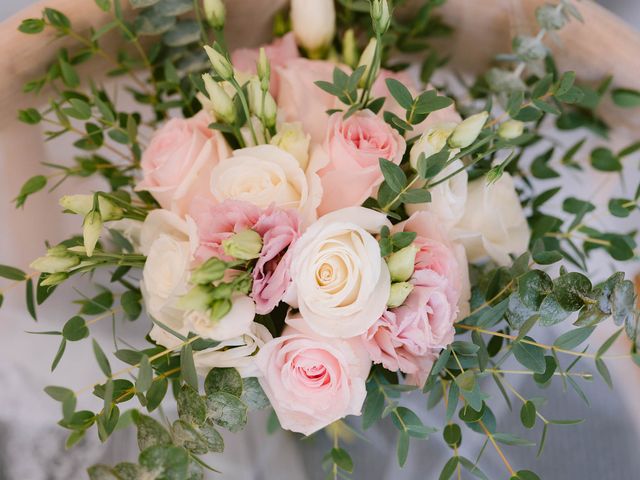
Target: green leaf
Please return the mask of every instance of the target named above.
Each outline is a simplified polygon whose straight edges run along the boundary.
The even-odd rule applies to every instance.
[[[19,31],[26,34],[35,34],[39,33],[43,31],[45,27],[45,23],[42,19],[34,18],[24,19],[21,23],[18,28]]]
[[[218,392],[225,392],[239,398],[242,395],[243,385],[242,379],[238,371],[233,368],[215,368],[210,370],[205,379],[204,386],[205,394],[208,395]]]
[[[504,433],[496,433],[492,435],[496,441],[507,445],[516,446],[534,446],[535,443],[512,434]]]
[[[622,88],[618,88],[611,91],[612,98],[615,104],[620,107],[625,108],[634,108],[640,106],[640,91],[631,89]]]
[[[416,100],[415,113],[425,115],[448,107],[453,104],[453,100],[448,97],[438,95],[436,90],[428,90],[420,95]]]
[[[183,385],[179,392],[177,397],[178,411],[180,418],[188,423],[200,426],[203,425],[206,419],[206,411],[207,407],[203,398],[199,395],[197,391],[187,385]]]
[[[121,305],[125,313],[130,320],[134,320],[138,318],[142,311],[142,296],[140,292],[136,290],[128,290],[122,294],[121,299]]]
[[[379,159],[380,168],[386,182],[393,192],[398,193],[404,189],[407,184],[407,179],[405,174],[399,166],[390,161],[383,158]]]
[[[68,388],[55,386],[47,386],[44,390],[50,397],[62,404],[63,419],[69,419],[73,414],[75,410],[76,402],[76,397],[74,392]]]
[[[189,385],[197,391],[198,389],[198,379],[194,361],[192,347],[190,343],[182,347],[180,355],[180,372],[181,380]]]
[[[136,16],[135,23],[135,31],[137,35],[159,35],[169,31],[176,25],[177,19],[173,16],[166,16],[158,15],[155,11],[155,9],[149,9],[141,12],[140,14]]]
[[[145,8],[156,4],[161,0],[129,0],[131,6],[135,9]]]
[[[146,407],[149,412],[151,412],[157,408],[160,405],[166,394],[168,389],[168,382],[167,378],[156,378],[153,382],[151,386],[148,390],[146,394],[146,399],[147,403]]]
[[[420,155],[417,163],[417,170],[421,178],[428,179],[433,178],[441,172],[448,162],[450,155],[449,149],[445,147],[442,150],[427,157]]]
[[[592,288],[590,280],[585,276],[576,272],[572,272],[561,276],[554,281],[553,295],[561,306],[568,311],[578,311],[584,304],[584,299],[587,298]]]
[[[473,371],[468,370],[463,373],[455,377],[455,382],[462,390],[471,391],[475,388],[475,375]]]
[[[247,419],[247,406],[237,397],[226,392],[220,391],[206,395],[207,411],[207,415],[215,423],[233,432],[237,432],[245,427]]]
[[[416,204],[427,203],[431,201],[431,194],[428,190],[424,189],[412,189],[404,192],[401,196],[401,201],[406,204]]]
[[[52,373],[53,372],[59,363],[66,349],[66,339],[62,338],[62,339],[56,354],[52,362],[51,369]]]
[[[30,278],[26,280],[25,288],[26,304],[27,310],[33,319],[37,322],[37,315],[35,307],[34,298],[33,280]]]
[[[59,63],[62,79],[65,85],[70,88],[77,88],[80,84],[80,80],[78,75],[75,69],[68,62],[61,58],[60,57]]]
[[[531,270],[518,280],[519,295],[523,303],[528,307],[534,309],[538,309],[545,297],[551,293],[553,289],[553,283],[550,277],[544,272],[540,270]]]
[[[188,478],[189,455],[185,449],[179,447],[158,445],[149,448],[141,452],[139,459],[139,463],[148,471],[154,472],[155,479],[162,480],[179,480]]]
[[[181,420],[176,420],[172,426],[172,436],[176,444],[185,448],[193,454],[200,455],[206,454],[209,450],[207,441],[197,430],[197,428],[185,421]]]
[[[270,406],[270,402],[263,390],[257,378],[255,377],[246,377],[242,379],[242,391],[241,400],[248,406],[249,410],[257,410],[266,408]]]
[[[7,279],[17,281],[24,281],[27,277],[26,273],[21,270],[17,268],[5,265],[0,265],[0,276]]]
[[[408,456],[410,441],[410,436],[405,432],[400,432],[398,439],[397,448],[397,454],[398,464],[402,467],[406,462]]]
[[[537,373],[544,373],[546,369],[546,365],[544,355],[544,351],[542,348],[526,343],[518,342],[513,344],[512,349],[515,357],[517,361],[527,368]],[[533,341],[529,337],[525,337],[526,340]]]
[[[598,358],[602,356],[607,352],[617,339],[623,331],[623,329],[619,329],[605,341],[602,345],[598,350],[596,354],[596,358]]]
[[[591,166],[597,170],[608,172],[622,171],[622,165],[619,158],[609,149],[604,147],[595,148],[591,153]]]
[[[32,177],[25,182],[21,188],[20,192],[14,200],[16,203],[16,207],[20,207],[23,206],[28,196],[37,192],[43,189],[47,184],[47,178],[41,175],[37,175]]]
[[[81,301],[82,307],[79,314],[93,315],[97,315],[105,312],[111,308],[113,304],[113,294],[109,291],[105,291],[90,299]]]
[[[154,9],[158,14],[165,16],[176,16],[184,14],[193,10],[194,4],[192,0],[161,0]]]
[[[79,316],[74,316],[66,322],[62,330],[62,334],[65,339],[69,341],[78,341],[88,337],[89,335],[89,330],[84,319]]]
[[[523,405],[520,412],[520,418],[522,423],[525,427],[530,429],[534,427],[536,420],[536,406],[530,401],[526,401]]]
[[[408,88],[399,81],[392,78],[388,78],[385,82],[390,93],[400,106],[406,110],[409,110],[412,106],[413,102],[413,98]]]
[[[462,433],[459,424],[451,423],[446,426],[443,431],[443,437],[448,446],[452,448],[457,448],[460,446],[462,439]]]
[[[19,121],[28,124],[32,125],[37,124],[42,120],[42,116],[36,109],[32,108],[27,108],[19,111],[18,116]]]
[[[542,179],[546,179],[555,178],[560,176],[557,172],[548,166],[548,164],[552,158],[555,149],[552,147],[540,155],[535,158],[531,166],[531,171],[532,175],[536,178]]]
[[[200,37],[200,26],[195,20],[183,20],[177,22],[174,26],[163,35],[162,39],[165,44],[170,47],[182,47],[198,41]]]
[[[588,339],[588,338],[595,329],[595,326],[586,326],[571,330],[559,336],[554,343],[554,347],[560,348],[561,349],[570,350],[578,346]]]
[[[90,480],[122,480],[122,477],[116,474],[114,470],[107,466],[103,465],[95,465],[88,468],[87,472]]]
[[[107,357],[102,349],[96,340],[92,338],[92,344],[94,355],[99,366],[101,370],[105,376],[110,377],[112,372],[111,373],[111,368]]]
[[[55,27],[66,29],[71,28],[71,23],[67,17],[61,12],[57,10],[50,8],[45,8],[43,12],[45,16],[49,23]]]
[[[153,382],[153,370],[151,364],[147,355],[143,355],[140,362],[138,374],[135,385],[136,391],[140,392],[144,392],[148,390],[151,386]]]
[[[530,471],[526,470],[521,470],[517,472],[516,476],[516,480],[540,480],[540,478],[534,473]]]
[[[416,414],[406,407],[396,407],[393,412],[392,419],[393,423],[400,431],[405,432],[410,436],[423,439],[427,438],[435,429],[425,426]]]
[[[617,217],[621,218],[625,218],[629,216],[637,207],[637,202],[622,198],[613,198],[609,200],[608,208],[611,214]]]
[[[598,371],[603,379],[607,384],[609,388],[613,388],[613,383],[608,369],[605,363],[602,358],[595,358],[595,364]]]
[[[148,416],[136,412],[133,418],[137,428],[137,440],[140,450],[144,450],[150,447],[156,446],[171,445],[172,443],[171,437],[168,431],[156,420]]]
[[[354,472],[353,471],[353,462],[350,456],[347,451],[341,448],[332,448],[330,453],[333,461],[338,467],[350,473]]]
[[[95,0],[96,5],[103,11],[107,13],[110,9],[111,5],[111,0]]]

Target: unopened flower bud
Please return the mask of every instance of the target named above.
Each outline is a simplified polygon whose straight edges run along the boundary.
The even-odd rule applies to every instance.
[[[490,169],[487,173],[485,177],[487,184],[492,184],[498,181],[502,176],[504,172],[504,167],[503,165],[499,165]]]
[[[221,243],[226,254],[239,260],[251,260],[259,257],[262,247],[262,239],[258,233],[250,229],[248,229],[232,235]]]
[[[40,283],[40,285],[45,286],[55,286],[63,282],[70,277],[66,272],[57,272],[59,273],[54,273],[47,276]]]
[[[101,214],[97,211],[91,211],[84,217],[83,228],[83,233],[84,245],[87,257],[91,257],[101,234],[103,224]]]
[[[488,112],[484,111],[469,117],[460,123],[455,129],[449,139],[449,145],[453,148],[465,148],[471,145],[477,138],[486,122],[489,115]]]
[[[213,287],[202,285],[197,285],[184,295],[179,298],[177,304],[177,308],[185,310],[207,311],[213,301],[212,293]]]
[[[94,195],[64,195],[59,201],[59,203],[64,209],[83,216],[93,209],[93,199]],[[123,218],[123,210],[105,198],[99,195],[98,202],[100,213],[104,221],[118,220]]]
[[[344,32],[342,47],[342,54],[344,63],[348,65],[352,68],[354,68],[357,66],[358,56],[357,48],[354,31],[353,29],[349,29]]]
[[[224,80],[229,80],[233,78],[234,74],[232,65],[226,57],[215,49],[209,46],[205,45],[204,48],[209,58],[213,68],[218,75]]]
[[[220,300],[216,300],[212,303],[210,311],[210,317],[213,322],[217,322],[227,314],[231,310],[232,304],[231,300],[227,299]]]
[[[226,9],[224,4],[222,0],[203,0],[204,11],[206,18],[209,23],[214,29],[221,30],[224,26],[226,15]]]
[[[275,101],[272,95],[267,91],[264,94],[264,98],[263,113],[262,118],[266,127],[268,128],[272,128],[276,125],[277,111],[277,106]]]
[[[419,249],[412,244],[390,255],[387,260],[387,265],[391,276],[391,280],[395,282],[405,282],[412,276],[415,266],[415,257]]]
[[[231,98],[221,86],[207,73],[202,76],[207,93],[211,102],[211,107],[216,118],[228,124],[232,124],[236,118],[236,113],[234,104]]]
[[[391,285],[389,298],[386,305],[390,308],[398,307],[402,305],[413,289],[414,287],[411,283],[405,282],[398,282]]]
[[[524,128],[524,123],[520,121],[511,119],[504,122],[500,125],[498,129],[498,133],[501,138],[509,140],[514,139],[519,137],[523,134]]]
[[[303,131],[301,123],[297,122],[295,123],[284,123],[279,126],[277,134],[272,137],[270,143],[293,155],[297,159],[302,170],[306,170],[309,159],[309,149],[311,137]]]
[[[254,76],[248,81],[247,87],[249,107],[252,113],[259,118],[262,117],[263,111],[263,106],[262,102],[263,92],[258,78]]]
[[[257,64],[257,73],[260,80],[260,84],[263,91],[267,91],[269,90],[271,70],[269,61],[266,55],[264,47],[261,47],[259,51],[259,56]]]
[[[426,131],[422,135],[414,144],[410,152],[410,165],[417,170],[418,166],[418,160],[421,154],[424,154],[425,158],[427,158],[441,151],[446,145],[448,139],[456,127],[456,123],[443,123],[434,126]]]
[[[375,32],[382,34],[386,32],[389,27],[391,19],[388,2],[387,0],[373,0],[371,4],[371,15],[373,22]]]
[[[211,258],[205,262],[192,273],[190,279],[191,283],[198,284],[211,284],[222,279],[227,269],[227,266],[225,262],[217,258]]]
[[[334,39],[336,18],[334,0],[292,0],[290,15],[293,30],[297,43],[303,47],[309,54],[313,58],[320,58]]]
[[[365,70],[360,80],[359,85],[361,88],[365,86],[367,78],[371,75],[375,78],[378,72],[378,65],[373,65],[375,60],[375,54],[377,46],[377,41],[375,38],[371,38],[367,46],[363,52],[360,58],[358,66],[366,66]],[[370,72],[372,68],[376,69],[371,73]]]
[[[46,256],[40,257],[33,261],[30,265],[31,268],[40,272],[53,274],[66,272],[80,263],[80,258],[76,256],[67,254],[68,255],[53,255],[47,254]]]

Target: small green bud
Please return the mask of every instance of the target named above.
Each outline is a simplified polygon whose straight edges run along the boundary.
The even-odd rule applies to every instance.
[[[65,272],[54,273],[49,275],[41,281],[40,285],[45,286],[55,286],[65,281],[70,276]]]
[[[419,249],[412,244],[392,254],[387,259],[387,263],[391,277],[391,280],[395,282],[404,282],[408,280],[414,272],[415,258]]]
[[[342,47],[342,54],[344,63],[348,65],[352,68],[354,68],[357,66],[358,58],[357,46],[353,29],[349,29],[344,32]]]
[[[259,51],[259,56],[257,64],[257,73],[260,80],[260,84],[263,91],[265,92],[269,90],[270,82],[270,77],[271,73],[270,64],[265,51],[264,47],[261,47]]]
[[[371,69],[374,68],[376,69],[370,74],[374,77],[377,76],[378,70],[378,65],[373,65],[374,61],[375,53],[377,46],[377,41],[375,38],[371,38],[367,46],[361,55],[360,60],[358,66],[366,65],[365,71],[362,76],[359,83],[359,87],[362,88],[365,86],[367,78],[369,77]]]
[[[490,185],[498,181],[502,176],[504,172],[504,164],[500,164],[490,169],[487,173],[485,179],[486,179],[486,183]]]
[[[501,138],[509,140],[520,137],[523,133],[524,129],[524,123],[520,121],[511,119],[504,122],[500,125],[498,129],[498,133]]]
[[[179,298],[177,304],[177,308],[187,310],[207,311],[213,300],[212,294],[213,288],[209,286],[201,285],[197,285],[184,295]]]
[[[262,239],[258,233],[252,230],[248,229],[235,234],[222,242],[223,248],[226,254],[239,260],[251,260],[259,257],[262,247]]]
[[[222,299],[220,300],[216,300],[212,303],[210,311],[210,317],[213,322],[218,322],[222,318],[230,311],[232,306],[232,302],[228,299]]]
[[[236,113],[235,106],[231,98],[221,86],[208,74],[203,74],[202,78],[213,109],[213,112],[218,119],[228,124],[233,124],[236,118]]]
[[[275,101],[272,95],[268,91],[264,93],[264,98],[263,113],[262,118],[264,123],[267,128],[271,128],[275,127],[276,123],[277,115],[277,106]]]
[[[391,19],[388,2],[387,0],[372,0],[371,7],[371,15],[373,22],[374,30],[378,33],[382,34],[386,32],[389,27]]]
[[[231,64],[227,58],[222,54],[215,49],[209,46],[205,45],[204,48],[209,58],[213,68],[218,75],[224,80],[231,80],[234,76],[233,68]]]
[[[212,300],[230,299],[234,291],[234,285],[231,283],[221,283],[215,287],[212,292]]]
[[[414,287],[411,283],[405,282],[400,282],[394,283],[391,286],[389,298],[386,305],[390,308],[398,307],[403,304],[406,299],[413,289]]]
[[[217,258],[211,258],[205,262],[192,273],[190,279],[191,283],[204,285],[213,283],[222,279],[227,269],[227,264],[223,261]]]
[[[247,85],[248,99],[250,109],[253,114],[257,117],[262,117],[263,111],[263,103],[262,101],[263,93],[259,79],[253,75],[249,81]]]
[[[33,269],[45,273],[49,273],[54,274],[66,272],[80,263],[80,258],[73,255],[51,255],[47,255],[36,259],[29,265]]]
[[[82,215],[85,215],[93,209],[94,195],[65,195],[59,200],[59,204],[66,210]],[[104,221],[118,220],[123,218],[123,210],[105,198],[99,195],[98,202],[100,212]]]
[[[454,130],[452,134],[449,138],[449,145],[453,148],[465,148],[471,145],[476,140],[488,118],[489,114],[485,111],[484,111],[469,117],[460,123]]]
[[[222,0],[203,0],[203,4],[204,8],[205,16],[210,25],[215,29],[220,30],[224,27],[226,15],[226,9],[224,4]]]
[[[84,245],[87,257],[91,257],[101,234],[103,224],[101,215],[99,211],[91,211],[84,217],[83,228],[83,233]]]

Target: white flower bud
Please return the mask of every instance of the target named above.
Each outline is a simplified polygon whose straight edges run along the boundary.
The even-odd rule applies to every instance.
[[[176,306],[180,309],[185,310],[191,310],[204,311],[208,310],[213,301],[212,292],[212,287],[202,285],[198,285],[179,298]]]
[[[416,171],[418,166],[418,159],[421,153],[427,158],[441,151],[446,145],[448,139],[456,127],[456,123],[441,123],[425,131],[419,139],[414,144],[410,152],[410,164]]]
[[[390,255],[387,260],[388,268],[391,276],[391,280],[395,282],[404,282],[408,280],[414,272],[415,262],[415,258],[418,251],[417,247],[412,244]]]
[[[40,272],[53,274],[66,272],[80,263],[80,258],[76,256],[67,254],[61,255],[53,255],[49,252],[46,256],[40,257],[33,261],[30,265],[31,268]]]
[[[93,209],[93,195],[65,195],[59,200],[59,204],[65,209],[84,216]],[[122,209],[118,207],[108,200],[100,195],[98,202],[100,212],[104,221],[118,220],[124,217]]]
[[[83,233],[84,245],[87,257],[91,257],[101,234],[103,224],[101,214],[97,211],[91,211],[85,216],[83,224]]]
[[[365,70],[360,80],[359,85],[361,88],[365,86],[366,80],[369,76],[374,62],[375,53],[377,46],[377,41],[375,38],[371,38],[367,46],[363,52],[360,58],[358,66],[366,66]],[[377,76],[378,70],[379,65],[374,65],[375,69],[371,74],[373,77]]]
[[[222,0],[203,0],[204,11],[206,18],[209,23],[214,29],[221,30],[224,26],[226,15],[226,9],[224,4]]]
[[[414,287],[411,283],[405,282],[398,282],[391,285],[389,298],[386,305],[390,308],[398,307],[402,305],[413,289]]]
[[[231,98],[221,86],[208,74],[204,74],[202,77],[211,103],[211,107],[216,118],[226,123],[231,124],[235,121],[236,117],[235,107]]]
[[[345,31],[343,38],[342,47],[343,62],[353,68],[357,66],[358,57],[357,46],[353,29],[349,29]]]
[[[293,30],[297,43],[307,50],[310,56],[316,58],[321,57],[331,43],[335,34],[335,28],[336,18],[334,0],[292,0],[290,15]]]
[[[274,145],[291,154],[297,159],[302,170],[306,170],[309,159],[309,149],[311,137],[303,131],[301,123],[297,122],[293,123],[284,123],[279,126],[277,134],[272,137],[270,144]]]
[[[459,124],[454,130],[449,140],[449,145],[453,148],[465,148],[472,144],[477,138],[486,122],[489,115],[488,112],[484,111],[469,117]]]
[[[498,133],[501,138],[509,140],[520,137],[523,133],[524,129],[524,123],[520,121],[511,119],[504,122],[500,125],[498,129]]]
[[[222,242],[223,249],[226,254],[239,260],[251,260],[259,257],[262,247],[262,239],[258,233],[250,229],[248,229],[233,235]]]
[[[205,45],[204,48],[209,58],[213,68],[220,77],[225,80],[229,80],[233,78],[234,74],[232,65],[226,57],[212,47]]]
[[[54,273],[49,275],[40,282],[41,286],[56,286],[64,281],[69,278],[68,274],[64,272]]]
[[[262,101],[263,93],[259,79],[253,75],[248,83],[247,87],[248,97],[249,106],[252,113],[257,117],[261,118],[263,114],[263,105]]]
[[[264,123],[267,128],[272,128],[276,125],[277,111],[277,106],[275,101],[272,95],[268,92],[264,92],[263,119]]]
[[[260,80],[260,84],[263,91],[268,91],[270,83],[270,77],[271,73],[270,64],[265,51],[264,47],[261,47],[259,51],[259,58],[257,64],[257,73]]]
[[[389,27],[391,19],[388,2],[387,0],[372,0],[371,7],[371,16],[373,20],[374,26],[375,31],[381,34],[386,32]]]

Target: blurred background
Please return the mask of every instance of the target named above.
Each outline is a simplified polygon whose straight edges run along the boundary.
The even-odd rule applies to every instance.
[[[68,453],[64,448],[65,432],[55,424],[60,414],[58,405],[41,392],[45,385],[68,385],[71,377],[78,388],[99,378],[89,341],[70,344],[63,360],[52,375],[48,369],[59,345],[54,337],[26,335],[25,330],[55,330],[76,311],[69,298],[78,296],[65,286],[67,293],[55,296],[42,309],[38,325],[25,312],[21,287],[7,296],[0,317],[0,480],[72,480],[86,478],[85,467],[95,463],[112,463],[136,457],[137,448],[130,432],[122,432],[103,447],[92,432],[79,446]],[[640,463],[637,448],[640,438],[640,376],[637,371],[625,372],[625,362],[611,366],[615,384],[613,393],[599,380],[585,386],[592,405],[586,407],[573,392],[564,393],[558,383],[543,395],[550,399],[545,409],[551,419],[586,418],[586,423],[572,427],[557,427],[550,432],[545,452],[538,460],[532,448],[506,448],[509,458],[514,464],[537,471],[543,480],[601,480],[638,478]],[[79,228],[78,218],[61,215],[55,199],[62,194],[90,190],[98,187],[75,181],[68,182],[54,195],[38,194],[29,199],[23,211],[16,212],[11,202],[23,181],[40,169],[39,161],[64,162],[72,153],[69,142],[63,139],[44,144],[37,128],[14,125],[0,128],[0,242],[0,263],[24,267],[43,251],[42,239],[56,240]],[[295,436],[284,433],[266,439],[265,419],[257,415],[242,434],[225,434],[227,448],[224,457],[216,456],[210,462],[225,473],[225,480],[283,480],[320,479],[325,476],[319,467],[330,442],[322,434],[300,443]],[[383,425],[368,432],[370,443],[358,441],[349,447],[357,467],[354,479],[389,480],[435,478],[448,454],[447,448],[438,441],[413,442],[407,466],[401,471],[397,469],[395,459],[395,430]],[[640,0],[598,0],[600,4],[610,9],[640,30]],[[0,22],[37,1],[33,0],[0,0]],[[491,480],[504,478],[503,466],[490,452],[484,456],[481,465]],[[107,321],[92,325],[92,333],[105,348],[110,348],[112,325]],[[516,417],[503,406],[495,412],[507,431],[523,434]],[[481,446],[483,437],[465,434],[464,452],[472,459]],[[144,338],[149,326],[141,320],[126,327],[130,337]],[[595,176],[589,180],[589,191],[603,191],[608,194],[606,179]],[[537,390],[516,379],[512,382],[527,397],[535,396]],[[637,162],[625,175],[630,189],[638,183]],[[437,424],[442,411],[425,412],[425,424]],[[621,225],[628,230],[639,225],[637,214]],[[418,411],[424,411],[424,399],[418,396],[410,400]],[[598,265],[595,274],[602,278],[613,266]],[[0,118],[15,118],[15,111],[0,111]],[[639,273],[640,265],[627,265],[629,274]],[[80,401],[93,406],[91,395],[85,395]],[[573,177],[573,188],[579,191],[583,186]],[[17,55],[21,53],[4,49],[4,55]],[[87,286],[77,282],[76,287],[86,291]],[[94,0],[76,0],[83,4]],[[609,335],[604,331],[600,342]]]

